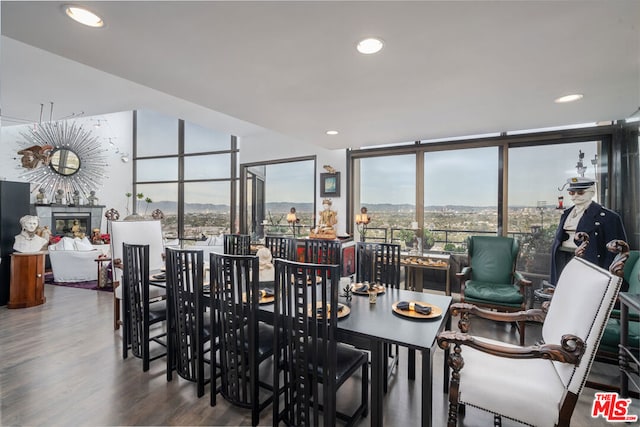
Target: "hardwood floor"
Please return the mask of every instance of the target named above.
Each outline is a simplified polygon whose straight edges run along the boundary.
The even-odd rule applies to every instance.
[[[121,335],[112,329],[112,293],[45,285],[47,304],[31,308],[10,310],[0,306],[0,425],[61,426],[171,425],[250,425],[250,411],[229,405],[219,396],[217,406],[210,408],[208,391],[202,399],[196,398],[196,385],[175,377],[172,382],[166,382],[164,358],[152,362],[150,372],[143,373],[141,360],[131,356],[123,361],[121,354]],[[416,426],[420,416],[420,399],[419,384],[406,379],[406,354],[402,354],[399,370],[391,379],[389,392],[384,400],[385,426]],[[443,352],[437,349],[434,362],[434,426],[443,426],[446,414],[446,395],[442,393],[442,372]],[[586,388],[582,394],[572,419],[574,426],[606,426],[606,421],[589,417],[595,390]],[[469,407],[460,425],[467,427],[492,426],[492,416]],[[483,324],[474,323],[477,332],[516,342],[514,330],[497,328],[492,324]],[[358,400],[357,384],[346,383],[338,397],[339,407],[352,407]],[[272,425],[270,406],[262,414],[260,425]],[[597,366],[604,375],[617,376],[617,368]],[[536,328],[527,327],[528,343],[537,340]],[[635,400],[631,413],[640,414],[640,406]],[[366,417],[359,425],[367,426],[371,423]],[[503,426],[520,425],[504,420]]]

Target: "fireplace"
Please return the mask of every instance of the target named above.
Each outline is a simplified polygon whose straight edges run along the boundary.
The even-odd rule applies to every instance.
[[[52,227],[51,230],[53,235],[63,235],[73,237],[73,228],[76,222],[79,227],[79,232],[89,236],[91,233],[91,212],[53,212],[51,220]]]
[[[78,220],[79,225],[81,229],[87,236],[91,236],[91,231],[96,228],[101,228],[102,216],[104,206],[100,205],[82,205],[72,206],[49,204],[51,205],[36,205],[32,205],[32,214],[38,216],[41,227],[48,226],[53,235],[72,235],[71,229],[73,225],[74,220]]]

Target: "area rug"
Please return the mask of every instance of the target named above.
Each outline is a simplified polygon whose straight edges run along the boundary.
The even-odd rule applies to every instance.
[[[66,282],[55,282],[54,278],[52,273],[45,273],[45,283],[48,284],[59,286],[78,288],[84,289],[95,290],[100,291],[113,292],[113,286],[98,287],[97,281]]]

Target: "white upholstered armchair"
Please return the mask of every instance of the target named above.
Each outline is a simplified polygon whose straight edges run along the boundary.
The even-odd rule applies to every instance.
[[[541,426],[568,426],[575,406],[592,365],[605,325],[616,300],[621,283],[621,278],[580,258],[573,258],[563,271],[547,310],[536,309],[515,313],[497,313],[482,309],[470,304],[460,303],[451,305],[451,315],[460,315],[459,325],[462,332],[446,331],[437,336],[440,348],[450,349],[449,365],[452,369],[449,397],[448,427],[456,426],[458,410],[463,410],[465,404],[494,414],[496,425],[500,425],[502,416],[528,425]],[[497,320],[542,322],[542,343],[532,346],[519,346],[468,335],[470,314]]]
[[[144,221],[110,221],[111,241],[111,252],[114,265],[113,271],[114,291],[114,329],[118,329],[120,324],[121,312],[119,303],[122,298],[122,288],[117,284],[121,283],[122,269],[117,267],[118,261],[122,259],[123,249],[123,243],[149,245],[149,271],[159,270],[164,267],[164,249],[161,224],[160,220],[146,220]],[[165,294],[164,289],[157,287],[150,287],[150,298],[154,298]]]

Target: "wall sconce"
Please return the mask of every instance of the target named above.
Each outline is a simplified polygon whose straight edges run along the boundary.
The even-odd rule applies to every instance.
[[[360,235],[360,239],[363,243],[365,241],[367,226],[371,222],[371,218],[367,213],[368,211],[366,207],[362,207],[360,211],[361,213],[356,215],[355,220]]]
[[[295,207],[291,207],[290,211],[287,215],[287,221],[291,227],[292,228],[294,239],[296,236],[296,226],[300,221],[300,220],[296,215],[296,211]]]

